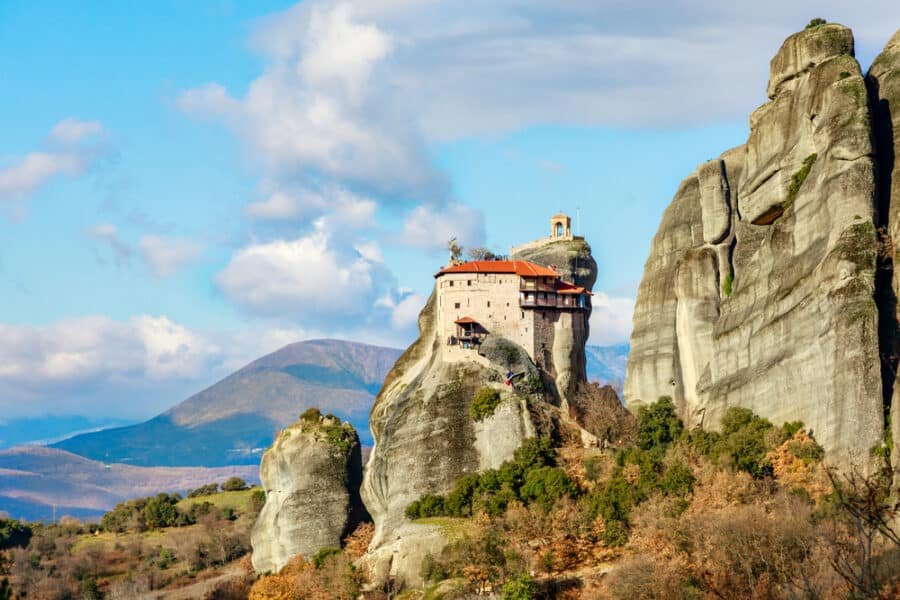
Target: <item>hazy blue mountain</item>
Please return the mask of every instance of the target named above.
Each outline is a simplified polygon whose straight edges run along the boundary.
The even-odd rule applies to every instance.
[[[39,444],[48,444],[80,433],[84,433],[110,427],[126,425],[128,421],[101,417],[93,418],[80,415],[45,415],[47,416],[7,419],[0,422],[0,449],[28,443]]]
[[[589,380],[611,385],[620,392],[624,382],[627,359],[630,348],[629,343],[617,344],[619,345],[602,346],[586,345],[586,369]]]
[[[220,483],[234,474],[252,483],[258,482],[257,468],[253,466],[240,466],[213,468],[197,467],[142,467],[93,461],[61,450],[38,446],[20,446],[0,451],[0,510],[15,518],[46,521],[66,515],[82,518],[98,517],[124,499],[152,495],[162,491],[183,493],[188,489],[212,482]]]
[[[148,466],[216,466],[258,463],[262,451],[268,446],[279,429],[292,422],[307,408],[315,406],[351,422],[359,431],[363,444],[372,444],[368,426],[368,415],[375,395],[389,369],[400,355],[401,350],[335,340],[313,340],[289,345],[252,363],[158,416],[139,424],[75,436],[52,446],[99,461]]]

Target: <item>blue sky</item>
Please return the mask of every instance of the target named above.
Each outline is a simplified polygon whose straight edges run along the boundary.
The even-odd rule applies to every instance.
[[[448,236],[497,250],[544,235],[549,214],[580,210],[580,231],[591,243],[600,268],[591,342],[605,344],[627,340],[635,292],[652,235],[679,182],[700,163],[745,140],[748,114],[763,101],[769,61],[782,39],[818,15],[853,26],[864,68],[900,23],[900,8],[869,0],[849,5],[833,1],[781,3],[613,2],[510,0],[482,3],[408,0],[84,3],[1,0],[0,16],[0,290],[0,405],[6,415],[107,414],[135,419],[152,415],[254,358],[292,341],[324,336],[403,346],[415,336],[414,317],[429,291]]]

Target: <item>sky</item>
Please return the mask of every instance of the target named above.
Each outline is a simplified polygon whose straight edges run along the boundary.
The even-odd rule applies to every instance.
[[[433,284],[433,274],[445,261],[448,238],[505,253],[511,245],[548,235],[548,216],[561,210],[573,216],[599,262],[590,344],[627,342],[636,290],[652,236],[679,183],[701,163],[746,140],[750,112],[764,102],[769,62],[784,38],[818,16],[854,28],[858,57],[864,69],[900,24],[900,3],[881,1],[752,2],[541,0],[369,0],[85,2],[0,0],[0,411],[5,418],[64,413],[146,419],[258,357],[294,341],[326,336],[400,347],[414,340],[416,316]]]

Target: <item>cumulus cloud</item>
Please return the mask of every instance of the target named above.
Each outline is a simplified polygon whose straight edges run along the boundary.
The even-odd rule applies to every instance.
[[[393,327],[399,330],[409,329],[417,325],[419,315],[427,300],[424,296],[416,294],[410,294],[404,298],[393,307],[391,318]]]
[[[142,259],[152,274],[160,278],[165,278],[173,275],[179,270],[188,265],[198,257],[202,249],[200,245],[192,240],[154,235],[145,235],[138,241],[138,247]]]
[[[89,414],[97,410],[106,414],[147,416],[147,411],[159,410],[183,398],[182,394],[209,383],[210,374],[220,373],[219,366],[223,359],[222,347],[208,336],[162,316],[141,315],[122,321],[96,316],[72,318],[46,325],[0,324],[0,389],[4,390],[0,402],[4,414],[43,414],[51,410],[66,414]]]
[[[620,297],[613,297],[603,292],[596,292],[592,298],[592,305],[593,309],[590,321],[590,338],[589,343],[599,345],[608,345],[617,344],[629,341],[632,328],[632,319],[635,302],[634,298]]]
[[[504,132],[540,123],[619,126],[680,126],[745,118],[750,109],[763,101],[768,61],[785,36],[802,28],[812,16],[819,15],[854,27],[862,53],[870,55],[885,43],[900,21],[900,6],[877,0],[861,0],[853,5],[833,0],[785,2],[723,3],[715,5],[687,0],[661,3],[656,0],[636,0],[631,2],[563,0],[550,3],[533,0],[500,0],[479,4],[476,15],[469,3],[440,0],[421,2],[402,0],[307,0],[264,21],[254,38],[260,50],[283,61],[297,55],[313,57],[309,62],[335,77],[342,71],[352,84],[368,86],[368,94],[402,107],[425,139],[447,139]],[[358,43],[343,43],[348,31],[358,31]],[[307,77],[306,84],[324,85],[319,79]]]
[[[40,150],[30,152],[20,157],[0,161],[0,201],[20,201],[56,177],[63,175],[74,179],[83,175],[100,160],[110,154],[111,147],[106,140],[105,132],[100,122],[65,119],[54,126]]]
[[[89,237],[101,242],[108,247],[112,254],[116,266],[120,267],[129,262],[134,252],[130,245],[123,241],[119,235],[118,229],[115,225],[107,223],[102,223],[94,226],[88,232]]]
[[[485,238],[485,225],[482,212],[462,204],[452,203],[445,206],[432,206],[422,205],[412,210],[405,219],[401,241],[408,245],[434,250],[446,249],[448,240],[455,237],[458,243],[464,247],[473,247],[482,245]]]
[[[313,321],[319,317],[348,317],[364,313],[371,305],[369,299],[378,292],[377,264],[359,253],[347,251],[334,244],[328,231],[318,228],[308,235],[292,240],[280,240],[264,243],[252,244],[238,251],[218,277],[218,284],[227,297],[253,313],[275,315],[297,315],[298,319]]]
[[[202,336],[165,317],[138,316],[126,321],[116,321],[106,317],[93,316],[70,319],[46,326],[0,324],[0,338],[5,342],[0,347],[0,380],[36,388],[59,383],[104,379],[109,381],[143,377],[159,379],[194,377],[219,356],[221,350]]]

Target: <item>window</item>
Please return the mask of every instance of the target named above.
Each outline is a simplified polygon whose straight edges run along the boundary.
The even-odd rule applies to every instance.
[[[457,309],[461,308],[460,307],[460,303],[458,302],[454,304],[454,308]]]
[[[451,279],[449,282],[449,286],[452,287],[454,286],[454,283]]]
[[[472,285],[472,280],[467,280],[467,285],[470,286]]]
[[[524,311],[521,311],[521,319],[524,319],[525,318],[525,314]]]
[[[489,301],[487,301],[487,307],[490,308],[491,306],[491,302]]]

